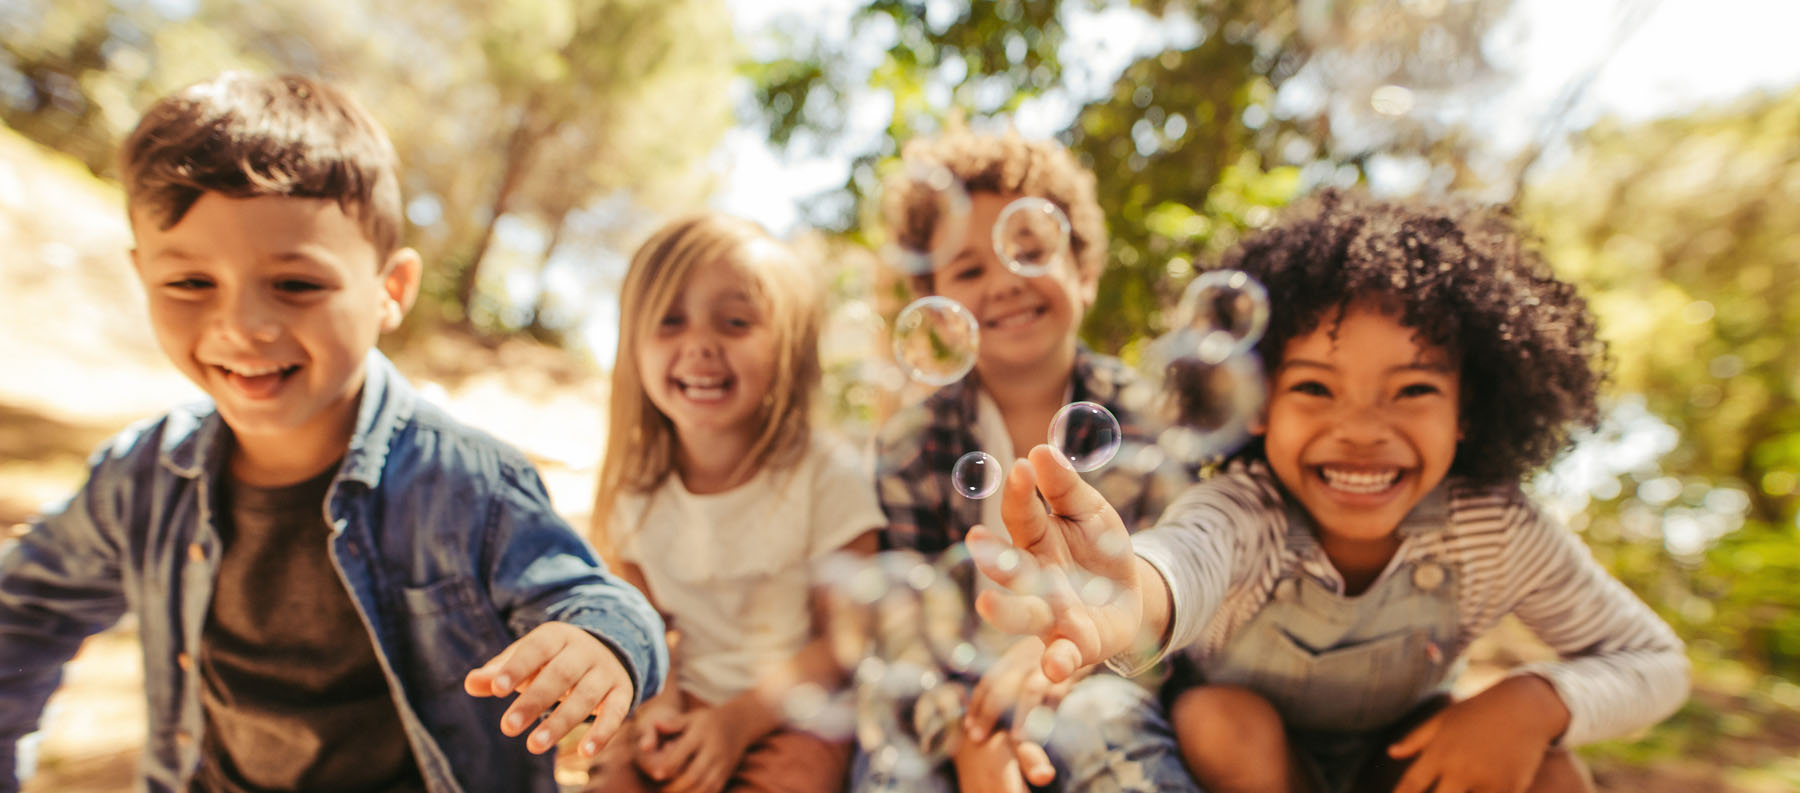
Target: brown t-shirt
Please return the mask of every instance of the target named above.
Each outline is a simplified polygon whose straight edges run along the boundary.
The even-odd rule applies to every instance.
[[[201,766],[191,789],[201,793],[261,793],[265,791],[424,791],[425,787],[363,621],[330,560],[323,503],[336,466],[313,479],[293,486],[265,489],[224,481],[219,524],[223,545],[214,594],[199,653],[205,726]]]

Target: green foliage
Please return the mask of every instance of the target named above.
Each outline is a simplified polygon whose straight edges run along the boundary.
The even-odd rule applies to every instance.
[[[509,270],[536,276],[560,245],[608,244],[638,233],[643,214],[694,205],[712,188],[705,161],[733,120],[726,89],[737,58],[728,14],[719,0],[461,0],[424,4],[373,4],[355,0],[202,0],[192,15],[170,17],[160,10],[170,4],[81,0],[18,0],[20,8],[0,11],[0,88],[0,119],[32,138],[77,156],[97,173],[111,174],[113,150],[153,97],[229,68],[314,74],[342,85],[368,105],[388,131],[402,160],[403,193],[437,208],[407,239],[431,263],[418,317],[470,321],[483,331],[506,331],[514,314],[537,325],[541,306],[510,307],[504,293]],[[509,216],[547,241],[531,256],[493,246],[495,224]],[[570,224],[575,212],[623,194],[637,211],[610,212],[613,223]]]
[[[1616,361],[1615,389],[1646,396],[1650,410],[1678,430],[1680,441],[1653,475],[1670,476],[1685,487],[1674,504],[1645,505],[1644,487],[1593,511],[1589,540],[1603,560],[1663,612],[1701,653],[1731,657],[1751,667],[1791,677],[1800,673],[1800,484],[1800,285],[1793,263],[1800,252],[1800,91],[1731,108],[1630,127],[1603,125],[1585,134],[1572,161],[1529,189],[1522,212],[1541,233],[1549,258],[1585,286]],[[1654,505],[1664,523],[1722,488],[1743,494],[1743,523],[1696,556],[1666,553],[1661,533],[1631,530],[1632,517]]]

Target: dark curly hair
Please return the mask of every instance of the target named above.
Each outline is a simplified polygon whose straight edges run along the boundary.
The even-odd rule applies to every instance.
[[[1460,368],[1462,435],[1449,472],[1486,485],[1514,482],[1553,459],[1568,444],[1572,430],[1594,427],[1598,419],[1597,393],[1605,378],[1607,354],[1586,303],[1572,284],[1558,279],[1507,209],[1449,201],[1379,201],[1359,193],[1327,189],[1291,207],[1277,224],[1247,237],[1224,256],[1219,266],[1247,272],[1268,290],[1270,321],[1257,350],[1272,372],[1290,340],[1341,318],[1353,301],[1372,300],[1397,309],[1402,325],[1416,330],[1421,341],[1445,348]],[[1262,456],[1260,441],[1244,449],[1239,456]]]

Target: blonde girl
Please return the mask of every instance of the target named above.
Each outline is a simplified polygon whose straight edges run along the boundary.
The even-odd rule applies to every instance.
[[[811,616],[807,571],[813,558],[843,549],[872,553],[881,517],[870,474],[858,456],[812,432],[807,419],[820,374],[817,347],[821,311],[818,281],[791,253],[751,222],[711,213],[681,218],[663,227],[637,250],[622,288],[619,348],[612,380],[609,435],[594,511],[594,539],[612,566],[646,593],[670,625],[673,665],[664,691],[641,706],[628,729],[594,762],[587,790],[711,793],[722,790],[836,791],[844,785],[849,746],[781,725],[780,695],[802,681],[824,682],[836,672]]]

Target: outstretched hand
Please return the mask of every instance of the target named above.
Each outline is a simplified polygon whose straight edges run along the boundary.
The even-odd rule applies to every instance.
[[[469,695],[503,697],[516,692],[518,696],[502,717],[500,728],[506,736],[517,736],[547,712],[551,713],[528,737],[527,749],[541,755],[592,714],[596,718],[585,734],[580,750],[587,757],[597,754],[618,731],[634,700],[634,682],[613,651],[584,629],[566,623],[553,621],[541,624],[465,677],[465,690]]]
[[[1050,446],[1040,445],[1008,473],[1003,492],[1002,517],[1012,541],[1011,549],[987,526],[974,526],[966,541],[979,570],[1009,591],[985,591],[977,598],[977,611],[997,628],[1014,634],[1039,636],[1045,646],[1041,667],[1049,682],[1062,682],[1079,670],[1131,648],[1144,617],[1142,584],[1126,527],[1118,514],[1093,487],[1084,482]]]

